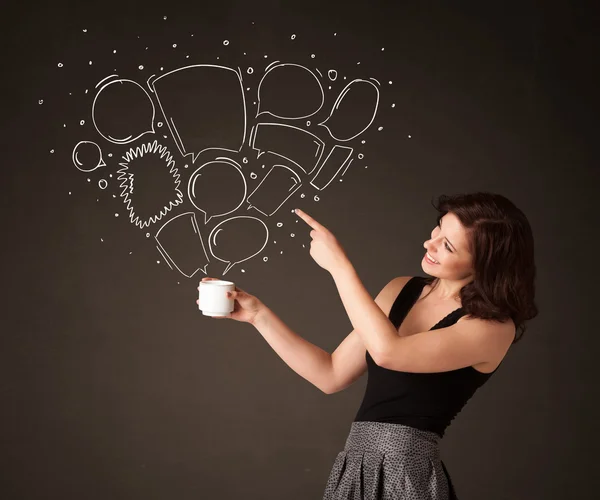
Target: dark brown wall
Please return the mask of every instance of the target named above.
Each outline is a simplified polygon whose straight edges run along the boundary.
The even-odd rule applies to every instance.
[[[263,253],[232,268],[225,276],[262,300],[303,337],[331,352],[352,328],[331,278],[308,255],[308,231],[289,211],[298,205],[335,232],[372,296],[394,276],[421,274],[422,245],[436,220],[430,200],[439,194],[487,190],[505,195],[526,212],[535,233],[539,315],[494,376],[456,418],[442,442],[443,455],[461,499],[529,499],[592,498],[598,442],[593,425],[600,417],[592,404],[598,343],[592,313],[597,296],[597,217],[591,203],[598,190],[598,168],[590,162],[598,91],[592,79],[598,54],[590,13],[569,7],[536,9],[528,2],[471,2],[444,8],[429,2],[404,7],[398,2],[217,2],[166,2],[159,6],[98,3],[21,4],[4,17],[3,81],[6,85],[2,130],[3,300],[1,386],[0,496],[5,499],[319,499],[337,452],[341,450],[365,388],[366,375],[342,393],[326,396],[289,369],[250,325],[204,318],[195,306],[199,273],[189,280],[168,267],[146,234],[128,222],[113,176],[106,191],[98,189],[99,172],[83,173],[74,168],[70,155],[78,140],[94,140],[113,153],[102,172],[117,172],[119,156],[131,146],[109,146],[90,125],[89,111],[95,83],[112,72],[144,82],[154,68],[211,62],[263,70],[273,60],[305,63],[355,78],[375,77],[381,82],[381,106],[375,122],[354,145],[365,156],[321,193],[305,185],[267,222],[272,235]],[[325,96],[328,110],[341,89],[339,81]],[[225,264],[213,260],[207,271],[220,277]],[[164,143],[177,153],[170,136]]]

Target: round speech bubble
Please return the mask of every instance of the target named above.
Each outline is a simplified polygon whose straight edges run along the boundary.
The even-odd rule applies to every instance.
[[[366,130],[373,122],[377,112],[379,100],[379,87],[370,81],[359,79],[355,79],[344,88],[336,100],[332,108],[328,118],[318,125],[325,127],[333,138],[339,141],[348,141],[358,136]]]
[[[204,224],[208,223],[212,217],[226,215],[234,211],[242,205],[247,193],[247,185],[240,166],[235,161],[228,158],[217,158],[216,160],[208,162],[199,167],[190,177],[188,184],[188,196],[191,202],[197,209],[205,214]]]
[[[154,133],[154,127],[155,107],[149,95],[143,87],[135,81],[123,79],[119,79],[106,82],[97,93],[92,104],[92,118],[95,128],[102,137],[111,142],[118,144],[126,144],[135,140],[147,133]]]
[[[320,110],[324,102],[324,93],[321,83],[314,73],[301,65],[284,63],[275,65],[269,68],[261,80],[258,87],[258,105],[257,116],[261,114],[266,113],[278,118],[297,119],[310,117]]]
[[[210,251],[216,259],[227,263],[227,266],[222,275],[224,275],[236,264],[248,260],[261,252],[265,247],[268,241],[269,232],[265,223],[261,220],[255,217],[247,216],[236,216],[221,222],[211,232],[209,238],[209,245]]]
[[[102,152],[100,148],[96,143],[89,141],[80,141],[74,148],[72,154],[72,160],[75,166],[80,170],[84,172],[90,172],[101,167],[106,166],[102,156]]]

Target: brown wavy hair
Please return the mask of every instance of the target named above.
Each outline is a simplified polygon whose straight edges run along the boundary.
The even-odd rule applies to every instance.
[[[474,260],[474,280],[463,287],[460,292],[462,307],[468,315],[483,319],[504,321],[511,318],[515,324],[516,332],[513,344],[519,341],[527,328],[526,322],[537,316],[538,310],[534,299],[536,270],[534,259],[534,242],[531,227],[524,213],[503,195],[486,192],[477,192],[468,194],[442,195],[431,202],[439,213],[437,223],[448,212],[455,214],[467,231],[470,250]],[[438,278],[428,277],[426,282],[434,287],[437,283]]]

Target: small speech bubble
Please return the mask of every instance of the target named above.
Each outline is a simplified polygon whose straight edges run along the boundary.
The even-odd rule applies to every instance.
[[[379,98],[379,88],[369,80],[355,79],[346,86],[342,91],[335,102],[328,118],[318,125],[325,127],[333,138],[339,141],[348,141],[358,136],[366,130],[373,122],[378,108]]]
[[[84,172],[89,172],[106,165],[102,157],[102,152],[99,146],[95,142],[87,141],[80,141],[74,148],[72,154],[72,160],[75,166],[80,170]]]
[[[249,216],[235,216],[220,223],[214,228],[209,237],[209,243],[210,251],[216,259],[227,263],[227,266],[223,273],[224,276],[234,265],[247,260],[260,253],[265,247],[268,241],[269,232],[265,223],[257,218]]]
[[[242,205],[247,193],[247,184],[240,166],[235,161],[228,158],[217,158],[216,160],[208,162],[199,167],[190,177],[188,184],[188,196],[192,204],[199,210],[205,214],[205,225],[209,222],[212,217],[226,215],[234,211]]]
[[[324,102],[324,93],[321,83],[314,73],[303,66],[296,64],[278,64],[269,68],[261,80],[258,87],[258,105],[257,116],[261,114],[266,113],[279,118],[298,119],[310,117],[320,110]]]
[[[302,184],[300,176],[288,166],[275,164],[272,167],[252,193],[247,197],[248,209],[252,208],[267,216],[272,216]]]
[[[147,133],[154,133],[154,128],[155,107],[149,95],[143,87],[135,81],[123,79],[119,79],[105,82],[96,95],[92,105],[92,118],[94,126],[100,135],[109,141],[118,144],[126,144],[135,140]],[[97,84],[101,85],[106,79]]]

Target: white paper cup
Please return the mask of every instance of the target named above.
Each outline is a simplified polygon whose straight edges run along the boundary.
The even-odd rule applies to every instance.
[[[201,281],[199,287],[199,308],[205,316],[226,316],[234,310],[234,299],[226,296],[227,291],[235,291],[235,285],[232,281],[216,280],[210,280],[206,281]]]

